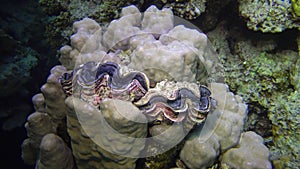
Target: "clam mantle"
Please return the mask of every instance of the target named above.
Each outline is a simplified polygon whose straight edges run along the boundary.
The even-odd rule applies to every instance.
[[[101,109],[100,105],[103,100],[108,99],[115,99],[129,101],[139,108],[144,115],[152,122],[156,123],[165,122],[182,122],[187,120],[199,124],[205,120],[207,114],[210,110],[211,100],[211,93],[207,87],[191,83],[187,84],[184,82],[163,81],[156,84],[155,88],[150,88],[149,84],[149,80],[144,73],[133,70],[123,75],[120,72],[120,66],[112,62],[108,62],[100,64],[93,62],[88,62],[75,69],[73,72],[64,74],[60,81],[66,95],[68,96],[72,95]]]

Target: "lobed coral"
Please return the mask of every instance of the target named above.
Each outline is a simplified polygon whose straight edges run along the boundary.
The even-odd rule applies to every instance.
[[[244,17],[247,23],[248,28],[256,31],[269,32],[275,33],[284,31],[285,29],[298,28],[299,30],[299,17],[293,17],[293,12],[293,8],[296,14],[297,16],[297,11],[294,9],[297,9],[297,2],[292,0],[292,4],[289,0],[271,0],[267,1],[263,0],[239,0],[239,10],[240,14]]]
[[[55,77],[60,75],[67,70],[62,69],[62,66],[57,66],[51,69],[51,73],[47,80],[47,83],[43,85],[42,89],[42,93],[36,94],[32,99],[34,106],[36,112],[32,113],[27,119],[25,126],[27,133],[28,138],[23,142],[22,147],[23,151],[22,156],[24,161],[29,164],[34,164],[38,159],[37,153],[39,152],[40,148],[40,144],[43,138],[47,134],[52,133],[58,135],[63,138],[65,142],[68,142],[68,139],[66,135],[65,121],[66,115],[66,107],[64,103],[64,99],[65,95],[58,81]],[[60,165],[58,163],[56,167]]]
[[[43,9],[43,10],[49,17],[47,22],[48,22],[46,29],[46,33],[51,46],[56,49],[62,44],[67,44],[70,37],[72,33],[72,23],[87,17],[95,19],[98,23],[106,24],[112,19],[119,17],[119,14],[122,7],[131,4],[135,4],[139,3],[135,0],[127,1],[107,1],[109,0],[101,1],[94,1],[74,0],[70,1],[54,0],[40,0],[39,2]]]
[[[39,159],[36,163],[36,169],[57,169],[57,167],[60,167],[66,169],[73,169],[75,168],[72,154],[71,150],[62,139],[58,136],[52,133],[51,133],[44,136],[41,141],[39,149],[40,149]]]
[[[23,159],[30,163],[42,159],[37,164],[50,162],[53,158],[46,160],[47,153],[43,153],[47,147],[48,137],[61,137],[52,143],[63,149],[66,154],[63,158],[70,162],[68,147],[61,146],[61,139],[66,143],[70,143],[75,162],[77,168],[135,168],[137,158],[146,158],[146,163],[140,165],[146,165],[175,167],[175,160],[162,160],[165,156],[154,156],[165,152],[181,159],[177,164],[193,168],[208,167],[214,164],[223,153],[238,145],[247,111],[247,107],[242,101],[241,97],[229,92],[227,84],[222,83],[222,68],[210,47],[206,35],[181,25],[174,26],[174,18],[170,9],[159,10],[154,6],[148,7],[143,16],[135,6],[130,6],[122,9],[121,18],[113,21],[106,27],[102,27],[95,21],[87,18],[74,23],[75,34],[71,38],[71,46],[65,46],[61,48],[61,61],[63,65],[56,66],[52,69],[45,85],[41,88],[43,97],[39,94],[34,97],[36,111],[46,111],[33,113],[27,123],[28,138],[23,142]],[[146,94],[146,108],[158,102],[163,102],[158,106],[153,106],[151,110],[158,108],[156,119],[164,118],[170,115],[169,119],[174,119],[173,115],[177,116],[173,109],[180,110],[188,109],[190,107],[176,107],[180,105],[193,105],[202,101],[200,106],[209,107],[204,111],[209,110],[206,121],[202,122],[202,114],[200,124],[189,123],[189,118],[185,118],[187,123],[165,121],[147,121],[143,113],[144,109],[137,106],[131,101],[117,100],[107,96],[107,86],[123,94],[116,86],[120,86],[130,98],[136,98],[134,93],[125,91],[142,91],[144,79],[142,74],[149,77],[149,91],[154,93]],[[128,72],[144,72],[136,75],[127,87],[128,77],[109,79],[113,71],[111,61],[121,66],[119,75],[132,75]],[[180,96],[184,99],[163,101],[161,95],[171,99],[177,95],[173,93],[177,89],[184,89]],[[262,156],[265,164],[269,164],[268,153],[262,152]],[[83,67],[87,69],[85,76],[81,76],[75,72],[84,72]],[[199,83],[207,87],[194,89]],[[155,165],[151,159],[164,163]],[[261,142],[250,143],[263,147]],[[73,163],[67,163],[69,168],[73,168]],[[107,70],[107,75],[103,74],[102,70]],[[241,155],[237,161],[245,159]],[[104,75],[98,79],[96,75]],[[185,99],[186,104],[180,104]],[[270,164],[263,167],[268,169]],[[172,109],[165,109],[168,105]],[[196,107],[193,111],[202,108]],[[55,134],[48,136],[49,132]],[[192,151],[195,156],[190,156]],[[205,103],[211,102],[211,106]],[[166,114],[158,114],[162,111]],[[169,60],[164,60],[165,56]],[[68,74],[73,70],[73,74]],[[170,152],[166,151],[173,148]],[[156,158],[147,158],[153,156]],[[183,144],[182,148],[179,143]]]
[[[231,92],[228,92],[228,86],[221,84],[213,83],[209,86],[212,90],[213,95],[212,97],[216,99],[218,103],[218,106],[214,112],[208,115],[206,122],[208,125],[203,128],[202,131],[196,130],[190,134],[185,143],[180,153],[180,157],[183,162],[191,169],[198,168],[205,168],[211,166],[215,161],[219,155],[227,151],[231,150],[229,149],[237,145],[242,131],[242,127],[244,124],[244,119],[246,116],[246,105],[242,103],[241,97],[233,95]],[[265,154],[266,162],[268,162],[268,154]],[[235,167],[233,164],[231,167]],[[214,92],[214,90],[218,92]]]
[[[239,145],[235,148],[231,149],[224,153],[221,160],[221,165],[224,166],[232,168],[243,168],[247,169],[256,168],[272,168],[271,164],[268,160],[269,151],[265,145],[263,144],[264,142],[262,137],[251,131],[243,133],[242,133],[240,141],[239,140]]]

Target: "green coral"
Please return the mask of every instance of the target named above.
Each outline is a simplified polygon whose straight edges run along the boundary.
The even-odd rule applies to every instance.
[[[300,129],[299,123],[300,119],[300,113],[299,104],[300,106],[299,75],[300,69],[297,52],[291,51],[283,51],[275,54],[266,52],[262,52],[259,54],[255,48],[246,49],[249,44],[240,41],[236,47],[237,53],[241,62],[232,72],[227,74],[227,82],[231,88],[244,98],[247,102],[260,105],[265,109],[272,124],[272,130],[273,136],[267,139],[269,142],[269,146],[272,155],[271,159],[274,160],[274,164],[292,168],[297,168],[296,165],[300,163],[299,159],[300,147],[295,145],[300,145],[299,139]],[[244,49],[240,48],[243,46]],[[247,55],[247,53],[252,55]],[[284,157],[289,157],[288,159]]]
[[[300,118],[300,92],[296,91],[288,90],[285,95],[278,95],[272,99],[274,99],[270,105],[269,111],[273,113],[269,113],[269,118],[272,122],[273,128],[272,130],[273,134],[273,141],[275,145],[270,147],[270,151],[273,153],[272,158],[275,168],[297,168],[297,166],[300,162],[300,128],[299,124]]]
[[[227,82],[234,91],[236,91],[247,101],[257,102],[264,107],[268,108],[269,98],[275,94],[290,89],[290,79],[293,78],[290,73],[293,66],[297,59],[297,53],[293,51],[286,51],[279,53],[273,54],[262,50],[256,49],[250,46],[248,42],[242,41],[237,43],[235,49],[237,57],[230,59],[226,65],[230,66],[231,71],[227,74]]]
[[[293,19],[292,5],[289,0],[270,0],[266,1],[264,0],[239,0],[239,11],[242,16],[246,19],[247,25],[248,28],[257,31],[259,30],[263,32],[273,32],[271,33],[281,32],[287,29],[295,28],[299,28],[299,21]],[[295,13],[297,14],[298,7],[295,2],[293,5]],[[293,1],[299,1],[295,0]]]
[[[280,57],[271,55],[264,52],[258,56],[244,62],[245,66],[246,75],[251,79],[257,79],[246,84],[247,88],[245,88],[245,84],[242,86],[240,86],[242,90],[238,89],[238,91],[242,91],[246,93],[252,93],[250,96],[252,101],[257,102],[264,107],[268,107],[268,98],[276,92],[288,88],[289,83],[288,82],[289,80],[287,75],[289,70],[289,67],[292,63],[293,59],[287,59]],[[286,58],[291,58],[290,56]],[[259,80],[259,83],[256,81]]]
[[[300,114],[299,110],[300,92],[300,67],[299,48],[297,52],[294,44],[297,37],[290,38],[285,42],[285,35],[281,34],[277,36],[264,35],[258,32],[243,31],[234,19],[233,21],[220,23],[216,29],[207,34],[211,41],[212,45],[216,47],[219,57],[225,68],[225,76],[226,82],[231,90],[239,95],[242,95],[244,100],[248,105],[249,110],[247,122],[249,126],[246,126],[245,130],[251,129],[264,136],[265,141],[270,150],[271,159],[275,169],[288,168],[299,168],[300,160],[299,134],[300,130],[299,121]],[[282,44],[287,45],[291,50],[283,50]],[[259,118],[250,118],[253,115]],[[300,41],[298,36],[298,47],[300,43]],[[280,42],[276,41],[278,37]]]
[[[291,0],[292,5],[293,9],[293,13],[294,12],[296,16],[300,17],[300,0]]]
[[[292,66],[290,74],[290,83],[294,86],[296,90],[300,91],[300,59],[299,57],[293,66]]]

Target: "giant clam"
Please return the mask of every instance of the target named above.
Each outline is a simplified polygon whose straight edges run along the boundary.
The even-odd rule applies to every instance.
[[[146,75],[140,72],[132,72],[128,74],[124,75],[119,75],[119,66],[115,63],[109,62],[102,64],[98,64],[94,62],[89,62],[82,65],[71,73],[65,73],[60,81],[65,92],[68,96],[72,94],[80,98],[85,101],[93,103],[97,105],[97,102],[104,98],[115,98],[123,100],[133,101],[138,99],[144,95],[147,91],[149,87],[149,83]]]
[[[181,82],[163,81],[157,84],[154,88],[150,88],[148,77],[143,73],[139,71],[131,71],[125,74],[121,74],[119,65],[113,62],[97,63],[91,61],[80,66],[71,73],[66,73],[60,78],[60,82],[65,93],[68,96],[72,95],[92,104],[95,106],[99,106],[102,100],[106,98],[118,99],[132,102],[136,106],[140,109],[142,113],[148,117],[150,121],[154,123],[167,122],[181,122],[188,118],[193,122],[198,124],[204,121],[210,109],[211,101],[211,93],[209,89],[202,85],[193,84],[186,85],[185,82]],[[164,85],[164,89],[160,87]],[[195,90],[196,87],[199,91]]]

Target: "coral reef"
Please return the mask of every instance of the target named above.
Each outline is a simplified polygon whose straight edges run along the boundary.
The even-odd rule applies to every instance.
[[[171,168],[176,165],[177,165],[175,159],[177,159],[177,157],[181,147],[182,147],[182,144],[180,144],[161,154],[155,155],[156,156],[151,156],[146,158],[144,163],[142,167],[140,168],[147,169],[156,169]],[[153,146],[150,144],[148,144],[145,151],[151,152],[152,151],[158,151],[164,147],[157,146],[155,142],[151,142],[156,145],[154,146]],[[184,166],[183,164],[182,167]]]
[[[299,22],[299,18],[297,10],[299,11],[298,6],[299,1],[293,0],[292,2],[288,0],[271,0],[267,1],[263,0],[239,0],[239,9],[240,13],[245,19],[247,23],[247,28],[257,31],[259,30],[263,32],[270,32],[275,33],[284,31],[285,29],[298,28],[300,27]],[[293,13],[296,13],[295,18]],[[294,12],[291,11],[293,11],[294,8]],[[292,8],[293,5],[293,9]]]
[[[245,96],[245,98],[252,102],[256,102],[264,108],[268,110],[268,116],[272,124],[272,132],[273,136],[272,140],[275,146],[271,149],[272,155],[272,159],[277,159],[288,154],[292,155],[292,159],[299,159],[299,155],[292,153],[295,152],[299,152],[300,148],[292,148],[299,138],[297,134],[288,134],[292,131],[298,133],[300,132],[299,126],[297,126],[299,119],[298,113],[300,108],[296,106],[300,104],[296,100],[300,98],[299,90],[296,90],[290,87],[293,84],[300,85],[292,80],[292,84],[290,80],[298,77],[290,74],[293,63],[297,63],[298,53],[291,51],[285,51],[276,55],[265,53],[258,54],[250,60],[246,58],[245,59],[244,71],[247,72],[248,77],[244,80],[238,79],[238,81],[231,80],[230,84],[234,90],[236,90],[239,95]],[[245,56],[246,53],[240,54],[238,56]],[[298,65],[295,65],[293,69],[297,69]],[[290,137],[281,137],[286,134]],[[245,49],[245,45],[243,45],[243,49]],[[244,76],[243,72],[240,76]],[[252,82],[248,81],[252,78]],[[288,126],[282,125],[282,123],[287,125]],[[251,52],[253,54],[253,48]],[[281,152],[277,151],[281,149]]]
[[[277,96],[277,98],[272,101],[270,109],[270,113],[267,115],[272,122],[272,130],[273,136],[272,141],[275,146],[270,146],[270,150],[272,153],[272,158],[275,168],[289,167],[293,168],[299,165],[299,154],[300,150],[298,146],[300,137],[300,130],[298,122],[299,122],[300,118],[299,114],[300,110],[299,106],[300,102],[300,95],[299,90],[295,91],[292,91],[285,95]]]
[[[76,33],[71,36],[71,46],[65,46],[60,49],[62,65],[56,66],[52,69],[45,85],[41,87],[42,94],[35,95],[33,99],[36,112],[29,116],[26,126],[28,137],[23,143],[23,159],[30,164],[37,162],[37,167],[45,167],[55,159],[52,154],[59,150],[66,155],[61,154],[60,159],[66,159],[65,168],[74,168],[69,152],[70,148],[74,157],[76,168],[135,168],[138,159],[144,158],[146,162],[139,165],[145,168],[153,166],[158,167],[186,165],[190,168],[208,167],[213,165],[223,153],[230,150],[238,145],[243,128],[247,107],[242,101],[241,97],[229,92],[228,87],[222,80],[223,72],[215,53],[213,53],[205,34],[181,25],[174,25],[174,17],[170,9],[159,10],[154,6],[150,6],[143,15],[139,11],[134,5],[122,9],[121,18],[113,21],[106,27],[100,26],[96,21],[86,18],[73,24]],[[261,146],[262,142],[248,143],[242,139],[241,145],[250,144],[254,146]],[[163,160],[167,154],[180,159],[174,160]],[[261,156],[268,162],[268,154],[262,152]],[[238,154],[239,160],[243,162],[243,151]],[[47,150],[56,144],[58,149]],[[188,111],[182,120],[179,116]],[[253,159],[253,164],[259,159]],[[72,145],[68,149],[65,145]]]
[[[225,68],[225,80],[233,91],[244,98],[251,107],[248,118],[247,126],[245,130],[253,130],[263,136],[267,145],[270,149],[271,159],[275,168],[297,168],[299,163],[299,153],[300,149],[295,145],[299,144],[299,134],[292,134],[300,132],[300,129],[298,124],[299,120],[299,91],[299,75],[295,72],[299,72],[299,57],[298,52],[291,50],[282,50],[278,44],[283,44],[267,36],[263,36],[259,33],[247,32],[246,37],[253,37],[246,39],[238,33],[237,28],[232,28],[232,22],[228,23],[221,23],[216,30],[207,33],[219,53],[222,62]],[[228,24],[230,25],[232,31],[228,30]]]

